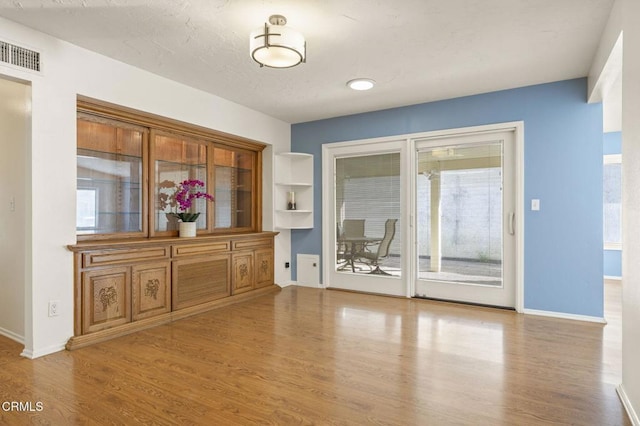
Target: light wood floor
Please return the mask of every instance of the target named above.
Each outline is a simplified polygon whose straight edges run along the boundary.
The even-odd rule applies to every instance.
[[[0,411],[0,424],[146,424],[231,425],[235,424],[456,425],[630,425],[614,389],[620,383],[620,331],[619,288],[607,286],[608,325],[521,315],[512,312],[421,300],[409,300],[335,291],[290,287],[274,294],[72,352],[61,352],[31,361],[18,356],[22,346],[0,337],[0,401],[42,401],[43,411],[29,413]]]

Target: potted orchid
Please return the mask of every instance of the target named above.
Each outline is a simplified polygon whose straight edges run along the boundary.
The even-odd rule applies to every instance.
[[[171,197],[169,204],[176,208],[176,211],[169,214],[180,220],[179,227],[181,237],[186,236],[195,236],[196,232],[196,221],[201,212],[191,212],[194,200],[199,198],[203,198],[210,201],[214,201],[214,197],[206,192],[199,190],[199,188],[205,188],[205,182],[195,179],[189,180],[184,180],[175,187],[175,192]]]

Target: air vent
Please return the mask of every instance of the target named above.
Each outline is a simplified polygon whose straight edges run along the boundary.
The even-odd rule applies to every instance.
[[[0,40],[0,62],[7,63],[19,67],[28,69],[34,71],[40,71],[40,53],[35,51],[5,42]]]

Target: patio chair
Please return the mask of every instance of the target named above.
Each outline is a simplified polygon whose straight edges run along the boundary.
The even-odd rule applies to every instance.
[[[355,238],[364,237],[365,227],[365,219],[344,219],[341,227],[339,223],[336,224],[337,234],[337,257],[338,269],[342,270],[349,266],[350,266],[352,270],[355,270],[352,260],[353,260],[353,254],[363,250],[363,245],[350,243],[344,240],[350,238]]]
[[[368,246],[363,250],[354,255],[355,259],[359,262],[367,264],[372,269],[370,274],[391,275],[379,268],[379,262],[388,256],[390,245],[395,235],[397,219],[387,219],[385,223],[385,232],[382,240],[378,243],[372,244]]]
[[[344,219],[342,227],[342,237],[364,237],[365,233],[365,219]]]

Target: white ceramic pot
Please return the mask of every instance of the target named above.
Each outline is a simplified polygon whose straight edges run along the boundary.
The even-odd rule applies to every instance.
[[[195,237],[196,235],[196,222],[180,222],[179,225],[179,236],[182,237]]]

